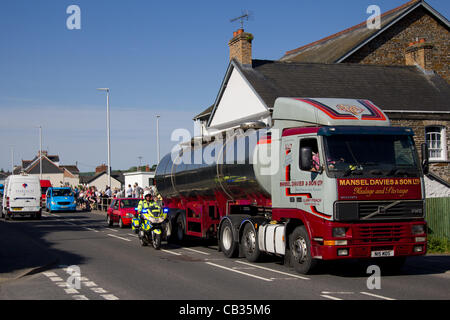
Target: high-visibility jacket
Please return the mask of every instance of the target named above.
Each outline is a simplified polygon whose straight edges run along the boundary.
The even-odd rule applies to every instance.
[[[138,205],[138,213],[141,214],[142,212],[142,210],[147,209],[147,214],[149,214],[154,217],[162,216],[161,213],[162,213],[161,208],[156,202],[152,201],[148,202],[144,199],[145,200],[141,200]]]

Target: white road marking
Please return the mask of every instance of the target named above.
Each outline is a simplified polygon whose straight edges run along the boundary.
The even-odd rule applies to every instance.
[[[109,228],[104,228],[111,231],[118,232],[118,230]]]
[[[204,262],[209,265],[210,265],[227,270],[233,272],[245,275],[251,277],[261,280],[269,282],[273,281],[270,279],[265,278],[261,277],[251,274],[240,271],[239,270],[235,270],[231,268],[226,267],[216,264],[209,262]]]
[[[319,295],[322,297],[327,298],[333,300],[344,300],[336,297],[335,297],[327,295]]]
[[[100,231],[87,227],[83,227],[83,228],[88,230],[91,231],[95,232],[99,232]]]
[[[374,294],[365,292],[360,292],[360,293],[365,295],[374,297],[386,300],[397,300],[392,298],[386,297],[379,295]]]
[[[74,294],[79,293],[77,290],[72,288],[67,288],[69,289],[64,289],[67,294]]]
[[[253,267],[277,273],[300,279],[305,280],[309,280],[309,278],[301,276],[288,273],[272,269],[264,267],[249,263],[241,261],[237,261],[235,262],[239,263]]]
[[[161,249],[161,251],[175,255],[179,256],[182,255],[182,254],[175,252],[169,250]]]
[[[138,238],[139,237],[135,234],[128,233],[128,235]]]
[[[68,287],[69,285],[65,282],[59,282],[57,283],[56,284],[56,285],[62,288]]]
[[[109,236],[120,239],[125,241],[129,241],[128,242],[132,240],[125,238],[110,234],[106,234]]]
[[[93,292],[98,293],[107,293],[107,291],[102,288],[96,287],[92,288],[90,288]]]
[[[94,283],[96,282],[90,281],[86,281],[81,283],[83,284],[83,285],[87,287],[95,287],[98,285]]]
[[[56,273],[52,272],[43,272],[44,275],[48,277],[57,277],[58,275]]]
[[[183,249],[198,253],[205,255],[209,255],[211,254],[207,253],[197,250],[190,248],[183,248]]]
[[[64,281],[62,278],[58,277],[49,277],[50,280],[54,282],[59,282]]]
[[[72,298],[76,300],[89,300],[86,296],[82,295],[73,295]]]
[[[327,295],[332,294],[354,294],[354,292],[332,292],[324,291],[321,293]]]
[[[107,295],[102,295],[100,296],[107,300],[119,300],[119,298],[111,294],[105,294]]]

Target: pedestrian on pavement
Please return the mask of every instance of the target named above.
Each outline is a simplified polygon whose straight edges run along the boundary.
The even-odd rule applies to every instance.
[[[127,189],[126,190],[126,196],[127,198],[131,198],[132,196],[133,190],[130,184],[129,184]]]

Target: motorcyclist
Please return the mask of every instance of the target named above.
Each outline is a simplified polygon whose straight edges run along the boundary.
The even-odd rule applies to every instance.
[[[141,215],[143,210],[147,208],[147,213],[154,217],[161,216],[161,208],[158,204],[157,202],[152,199],[152,194],[148,191],[146,191],[144,195],[144,199],[140,201],[137,208],[138,208],[138,213],[140,217]],[[164,212],[163,215],[167,215]]]

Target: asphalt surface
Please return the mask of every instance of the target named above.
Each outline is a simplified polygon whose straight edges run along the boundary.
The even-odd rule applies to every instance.
[[[372,273],[367,273],[367,266],[353,262],[329,263],[322,266],[315,274],[304,276],[283,265],[281,258],[269,257],[258,263],[250,263],[243,258],[229,259],[217,250],[217,244],[196,240],[187,242],[183,247],[165,242],[159,252],[151,247],[141,247],[136,235],[129,228],[107,227],[104,213],[97,212],[87,213],[44,213],[41,220],[22,218],[10,221],[0,220],[0,241],[3,248],[0,252],[0,299],[93,300],[286,300],[450,300],[450,255],[432,255],[410,258],[401,272],[386,275],[382,269],[378,289],[368,288],[368,280]]]

